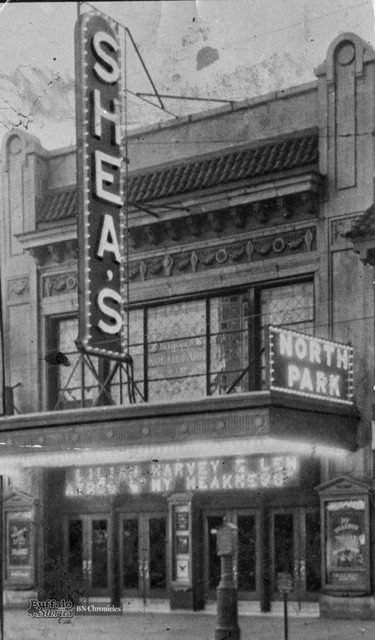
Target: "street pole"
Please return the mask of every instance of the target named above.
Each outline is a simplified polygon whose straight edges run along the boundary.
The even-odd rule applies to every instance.
[[[288,612],[287,607],[288,595],[285,591],[283,595],[284,599],[284,640],[288,640]]]
[[[215,630],[215,640],[240,640],[240,629],[238,625],[238,614],[237,589],[234,583],[233,576],[233,555],[235,551],[234,537],[237,533],[237,526],[227,522],[225,517],[224,522],[218,530],[217,535],[217,553],[221,560],[221,579],[216,591],[217,593],[217,624]]]
[[[0,475],[0,516],[1,520],[0,525],[0,640],[4,640],[4,612],[3,599],[4,595],[3,582],[3,551],[4,547],[3,522],[3,477],[4,476]]]
[[[277,575],[276,583],[276,587],[279,593],[283,595],[284,609],[284,640],[288,640],[288,609],[287,605],[288,599],[288,594],[292,592],[293,588],[293,582],[292,575],[287,572],[282,572]]]
[[[240,630],[238,626],[237,607],[238,609],[237,596],[237,590],[234,584],[233,577],[233,560],[232,555],[226,555],[221,557],[221,580],[217,590],[217,625],[215,631],[215,640],[240,640]]]

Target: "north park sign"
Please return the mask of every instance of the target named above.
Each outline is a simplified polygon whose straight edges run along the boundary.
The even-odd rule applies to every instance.
[[[269,367],[269,389],[286,393],[311,398],[319,398],[338,403],[353,405],[353,351],[349,345],[334,342],[278,327],[269,327],[268,347],[269,351],[268,363]]]
[[[80,16],[76,29],[76,89],[78,231],[79,251],[79,336],[77,344],[81,350],[95,355],[121,359],[125,349],[125,317],[124,308],[127,293],[124,276],[126,223],[124,210],[125,188],[125,145],[124,141],[125,91],[124,69],[125,57],[125,28],[101,13],[90,12]]]

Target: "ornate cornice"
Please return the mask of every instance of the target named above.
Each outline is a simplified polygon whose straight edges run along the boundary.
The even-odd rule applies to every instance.
[[[310,252],[316,248],[316,231],[314,226],[299,228],[264,236],[258,235],[237,241],[216,243],[206,247],[194,247],[180,251],[167,251],[163,254],[149,258],[145,257],[141,260],[131,260],[129,268],[129,277],[131,281],[174,276],[239,264],[248,263],[296,254]]]
[[[140,259],[131,259],[129,265],[129,280],[133,282],[172,277],[243,264],[249,264],[261,261],[307,253],[316,250],[316,232],[315,225],[296,229],[289,228],[281,232],[265,235],[242,237],[240,241],[233,240],[225,242],[217,242],[204,246],[197,244],[190,249],[186,247],[182,250],[166,251],[147,257],[147,253]],[[76,269],[58,273],[43,274],[42,279],[42,297],[49,297],[76,292],[78,281],[77,271]]]
[[[133,252],[144,252],[147,247],[151,250],[157,247],[174,248],[176,243],[183,244],[193,243],[199,240],[212,240],[219,237],[241,234],[245,231],[252,232],[263,230],[265,226],[284,226],[292,221],[298,223],[307,218],[316,217],[318,212],[317,197],[314,192],[303,192],[297,195],[281,196],[275,198],[209,211],[191,211],[190,215],[131,227],[129,232],[130,242]]]
[[[31,247],[27,249],[30,254],[34,259],[38,266],[44,267],[48,265],[59,264],[70,260],[76,260],[78,256],[78,241],[75,239],[69,239],[69,240],[53,242],[49,244],[39,246]]]

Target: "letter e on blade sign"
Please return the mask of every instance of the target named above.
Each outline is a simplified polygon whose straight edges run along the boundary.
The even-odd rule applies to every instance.
[[[126,351],[125,337],[126,319],[125,312],[127,290],[125,285],[124,266],[126,262],[124,237],[125,231],[125,215],[123,207],[125,196],[125,106],[124,99],[125,28],[101,13],[95,11],[81,15],[76,26],[75,44],[76,50],[76,88],[77,170],[79,265],[79,334],[77,345],[82,350],[95,355],[121,359]]]

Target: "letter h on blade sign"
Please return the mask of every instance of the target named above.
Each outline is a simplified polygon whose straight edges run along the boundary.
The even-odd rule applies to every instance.
[[[124,139],[125,101],[125,28],[101,13],[91,12],[81,16],[76,26],[76,89],[77,169],[79,264],[79,334],[77,345],[82,350],[95,355],[122,359],[126,350],[126,323],[127,289],[125,283],[124,265],[126,260],[124,235],[126,230],[124,206],[125,196],[125,143]]]

